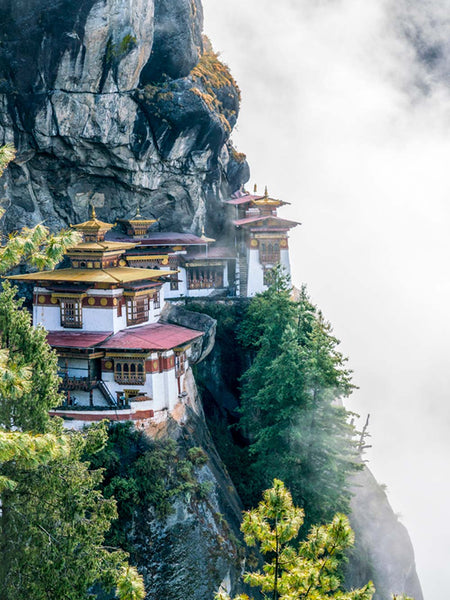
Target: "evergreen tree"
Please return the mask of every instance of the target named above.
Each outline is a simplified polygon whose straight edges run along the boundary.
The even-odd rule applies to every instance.
[[[58,391],[60,380],[57,373],[57,357],[46,341],[46,331],[41,327],[33,327],[30,313],[22,308],[23,301],[15,298],[16,289],[4,282],[4,288],[0,296],[0,346],[8,350],[10,368],[14,365],[14,371],[20,376],[6,389],[0,389],[0,426],[6,429],[17,428],[29,431],[44,432],[48,430],[50,424],[48,410],[62,403],[62,396]],[[29,377],[24,377],[26,370]],[[21,386],[18,379],[22,380]],[[19,375],[21,369],[23,375]],[[2,377],[6,376],[4,371]]]
[[[103,546],[105,536],[113,519],[117,516],[115,500],[104,498],[97,488],[102,478],[101,470],[91,471],[88,464],[80,459],[87,445],[91,450],[104,444],[105,432],[99,429],[90,429],[87,435],[75,434],[65,437],[66,443],[65,452],[54,453],[48,461],[39,460],[34,463],[16,451],[12,460],[6,460],[0,467],[0,475],[15,484],[6,487],[1,494],[2,510],[0,521],[0,599],[13,600],[17,598],[29,598],[35,600],[81,600],[91,597],[89,590],[95,583],[101,583],[103,587],[111,589],[116,585],[123,598],[133,598],[128,593],[130,587],[137,590],[136,598],[143,598],[142,580],[133,569],[126,564],[126,554],[119,550],[111,551]]]
[[[375,591],[371,582],[359,589],[348,592],[342,590],[339,575],[339,566],[345,551],[353,545],[354,537],[347,518],[341,514],[337,514],[329,524],[312,528],[305,541],[301,542],[296,550],[293,544],[304,521],[304,511],[294,506],[291,495],[280,480],[274,480],[272,488],[265,491],[258,507],[245,513],[241,527],[247,546],[257,546],[259,550],[267,559],[261,571],[245,572],[244,583],[260,588],[264,600],[371,600]],[[231,600],[227,593],[219,592],[216,596],[216,600]],[[248,600],[248,596],[240,595],[234,600]]]
[[[339,399],[352,392],[351,374],[345,365],[345,359],[337,349],[338,341],[332,334],[330,326],[312,303],[303,288],[297,302],[293,301],[287,280],[277,270],[274,277],[275,285],[253,299],[241,331],[241,338],[248,348],[254,348],[253,362],[242,378],[241,411],[240,425],[249,438],[249,451],[253,459],[249,474],[251,480],[250,487],[260,492],[268,486],[274,477],[282,477],[288,484],[297,503],[307,510],[308,522],[326,522],[338,511],[348,511],[350,494],[347,488],[347,475],[360,467],[352,427],[348,422],[348,414]]]

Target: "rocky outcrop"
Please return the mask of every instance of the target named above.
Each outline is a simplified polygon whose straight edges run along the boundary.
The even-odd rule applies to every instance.
[[[241,505],[239,498],[212,441],[206,425],[192,375],[190,370],[187,375],[189,392],[187,405],[183,405],[166,423],[164,429],[159,431],[159,436],[175,438],[180,452],[184,448],[201,447],[209,459],[197,472],[198,482],[208,491],[201,500],[178,498],[174,501],[172,514],[165,518],[159,518],[145,506],[136,512],[130,540],[133,546],[132,555],[145,579],[148,600],[179,600],[184,597],[193,600],[211,600],[220,586],[234,594],[243,591],[241,579],[245,555],[240,533]]]
[[[230,147],[229,137],[239,111],[239,90],[227,68],[222,65],[202,36],[203,17],[200,0],[81,0],[77,2],[66,0],[6,0],[0,8],[0,143],[14,143],[18,154],[3,178],[2,203],[7,206],[6,227],[10,229],[43,221],[54,229],[86,218],[90,201],[94,203],[101,218],[111,220],[133,213],[139,203],[142,213],[158,218],[161,229],[199,232],[206,221],[210,233],[216,236],[223,233],[224,221],[220,198],[238,188],[248,177],[248,163]]]
[[[199,340],[192,343],[190,362],[192,364],[196,364],[204,360],[214,348],[217,323],[214,319],[203,313],[196,313],[185,309],[178,305],[170,303],[166,303],[161,313],[160,321],[193,329],[204,332],[203,337]]]
[[[391,600],[393,594],[405,594],[417,600],[424,600],[415,565],[414,552],[407,530],[399,521],[392,509],[384,491],[375,479],[369,469],[366,467],[354,476],[352,490],[354,495],[352,499],[350,520],[355,533],[355,546],[351,554],[346,575],[347,587],[359,587],[369,580],[373,581],[377,590],[373,600]]]

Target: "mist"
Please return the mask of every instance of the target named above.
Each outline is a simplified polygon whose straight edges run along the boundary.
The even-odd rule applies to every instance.
[[[233,138],[238,150],[246,153],[251,169],[251,183],[268,186],[270,193],[292,203],[282,214],[303,223],[291,233],[291,255],[294,285],[306,282],[311,296],[331,322],[353,369],[358,389],[346,405],[363,416],[370,412],[373,449],[366,455],[378,481],[386,484],[390,502],[408,529],[415,548],[417,566],[426,599],[446,600],[444,577],[450,561],[450,526],[445,501],[449,494],[450,420],[449,318],[450,196],[450,10],[437,1],[339,0],[227,0],[204,0],[206,33],[232,71],[242,91],[242,108]]]

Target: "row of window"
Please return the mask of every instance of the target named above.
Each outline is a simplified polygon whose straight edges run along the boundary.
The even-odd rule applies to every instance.
[[[134,359],[114,360],[114,379],[117,383],[124,384],[136,384],[134,385],[144,384],[146,379],[144,360]],[[179,377],[185,373],[186,367],[186,354],[182,352],[175,354],[175,373],[176,377]]]
[[[223,288],[223,268],[196,267],[187,269],[187,285],[188,289],[198,289]]]
[[[67,328],[82,328],[82,303],[81,299],[62,299],[60,303],[60,308],[61,326]],[[148,321],[150,306],[150,296],[127,298],[126,307],[127,325],[135,325]],[[160,309],[160,292],[158,291],[153,294],[153,303],[154,309]],[[117,309],[119,318],[122,314],[120,301]]]
[[[280,246],[278,242],[272,243],[260,242],[259,250],[260,256],[260,262],[268,264],[277,264],[280,260]]]

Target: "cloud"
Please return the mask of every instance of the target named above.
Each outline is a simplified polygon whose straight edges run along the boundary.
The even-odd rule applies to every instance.
[[[293,204],[283,213],[304,223],[291,236],[294,282],[306,281],[313,298],[332,322],[355,371],[355,379],[360,388],[349,407],[363,414],[370,412],[373,449],[370,457],[375,476],[387,484],[394,510],[400,512],[412,536],[426,597],[444,600],[444,574],[448,565],[450,528],[444,499],[450,494],[448,477],[450,405],[450,376],[448,351],[450,291],[449,268],[450,180],[448,175],[450,152],[450,12],[443,2],[418,0],[336,0],[332,1],[270,0],[205,0],[205,29],[239,83],[243,95],[242,110],[234,137],[239,149],[247,153],[255,182]]]

